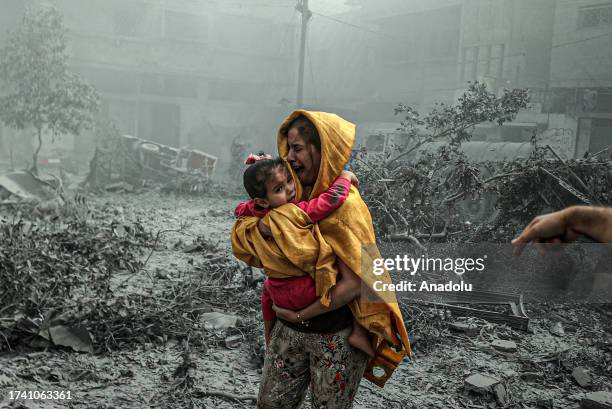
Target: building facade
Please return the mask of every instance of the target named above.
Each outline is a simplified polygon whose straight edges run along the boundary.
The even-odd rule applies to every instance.
[[[289,108],[280,102],[293,93],[295,80],[295,19],[291,19],[293,9],[285,7],[279,0],[239,2],[195,0],[54,0],[49,2],[61,12],[68,30],[68,46],[71,68],[99,90],[102,98],[100,118],[112,120],[122,133],[178,147],[188,145],[217,156],[221,170],[231,167],[230,147],[233,139],[238,138],[258,149],[274,149],[274,132]],[[78,151],[86,153],[91,150],[92,142],[81,136],[74,140]],[[12,15],[13,21],[19,21],[20,15]],[[278,7],[273,14],[267,7]],[[260,146],[261,140],[266,141],[267,146]],[[32,0],[30,6],[41,2]]]
[[[580,157],[587,153],[594,154],[612,145],[612,1],[580,0],[557,0],[554,34],[552,45],[549,104],[549,110],[573,123],[574,126],[558,130],[569,139],[575,139],[575,155]]]
[[[377,79],[368,82],[375,84],[364,99],[370,103],[364,106],[364,117],[370,120],[365,112],[374,112],[380,121],[394,121],[388,111],[401,101],[426,113],[435,102],[452,103],[465,89],[470,81],[485,82],[490,89],[502,92],[504,88],[529,88],[532,98],[528,108],[520,112],[515,120],[500,127],[495,124],[481,124],[475,130],[473,139],[497,142],[529,142],[534,136],[542,144],[550,144],[562,158],[578,157],[599,152],[612,144],[612,2],[592,0],[478,0],[413,2],[354,0],[350,3],[360,7],[361,23],[384,35],[371,35],[371,42],[362,52],[373,56],[367,70],[377,73]]]
[[[461,45],[456,96],[460,95],[470,82],[478,81],[487,84],[488,88],[500,94],[506,88],[528,88],[540,94],[549,87],[550,59],[554,25],[555,0],[464,0],[462,10]],[[500,127],[495,124],[480,124],[475,130],[473,140],[483,140],[497,142],[529,142],[534,135],[540,135],[547,130],[550,117],[542,111],[541,103],[534,103],[526,110],[520,112],[515,120]]]
[[[358,121],[392,121],[397,119],[393,110],[401,102],[422,110],[430,109],[435,102],[453,102],[456,87],[461,19],[461,0],[420,0],[408,2],[397,0],[354,0],[349,3],[354,9],[337,17],[343,24],[333,21],[329,23],[336,27],[336,35],[328,34],[323,38],[333,37],[344,38],[345,44],[330,50],[329,41],[321,40],[327,47],[326,61],[336,56],[352,63],[349,70],[347,64],[343,65],[344,71],[335,70],[327,73],[343,84],[344,101],[333,101],[334,88],[326,87],[327,94],[322,97],[331,105],[336,105],[340,102],[351,103]],[[344,89],[352,90],[351,96]],[[328,80],[332,87],[335,81]],[[315,58],[320,58],[320,54],[315,54]]]

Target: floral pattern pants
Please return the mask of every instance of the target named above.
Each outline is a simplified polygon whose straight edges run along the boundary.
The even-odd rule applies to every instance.
[[[334,333],[327,334],[298,332],[277,321],[272,331],[269,345],[266,351],[257,407],[261,409],[296,409],[300,407],[304,399],[307,389],[310,385],[313,409],[347,409],[352,408],[354,397],[368,362],[368,355],[348,344],[347,338],[351,331],[350,327]]]

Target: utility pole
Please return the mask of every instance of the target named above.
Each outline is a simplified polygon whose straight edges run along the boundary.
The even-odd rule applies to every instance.
[[[301,26],[300,49],[300,56],[298,76],[298,85],[296,101],[297,108],[303,106],[303,96],[304,74],[305,57],[306,39],[308,22],[312,15],[312,14],[308,7],[308,0],[299,0],[296,8],[301,14]]]

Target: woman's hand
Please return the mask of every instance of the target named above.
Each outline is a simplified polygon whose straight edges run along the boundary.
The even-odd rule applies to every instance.
[[[291,310],[279,307],[274,304],[273,304],[272,308],[275,312],[277,316],[277,317],[289,322],[296,323],[300,323],[302,320],[299,316],[298,312]]]

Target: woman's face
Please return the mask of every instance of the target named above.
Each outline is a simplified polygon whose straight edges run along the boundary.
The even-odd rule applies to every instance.
[[[314,186],[317,179],[320,165],[321,155],[320,151],[312,144],[304,140],[296,128],[291,128],[288,133],[287,141],[288,145],[288,149],[287,160],[301,182],[305,186]]]

